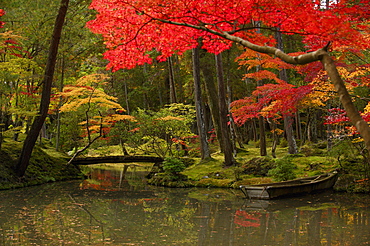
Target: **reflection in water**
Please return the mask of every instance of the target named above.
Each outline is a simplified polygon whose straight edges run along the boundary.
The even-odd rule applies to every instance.
[[[170,189],[145,185],[143,172],[134,172],[129,166],[125,171],[124,168],[119,170],[93,170],[88,179],[82,182],[74,181],[56,183],[9,191],[0,191],[0,245],[164,245],[331,245],[365,245],[370,242],[369,207],[370,196],[359,196],[327,193],[273,201],[246,201],[238,190],[218,189]]]

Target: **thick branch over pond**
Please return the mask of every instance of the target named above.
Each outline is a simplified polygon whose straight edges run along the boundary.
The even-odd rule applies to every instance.
[[[123,163],[140,162],[144,162],[159,163],[164,161],[164,159],[160,157],[144,156],[107,156],[103,157],[95,157],[75,158],[71,163],[71,164],[78,165],[87,165],[103,163]]]

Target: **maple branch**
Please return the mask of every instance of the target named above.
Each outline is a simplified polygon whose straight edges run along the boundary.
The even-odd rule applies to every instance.
[[[127,44],[135,40],[135,42],[137,38],[140,33],[141,30],[147,25],[154,20],[152,19],[149,20],[149,21],[145,23],[141,26],[140,27],[137,31],[132,39],[126,42],[126,44]]]
[[[100,124],[99,135],[91,139],[91,132],[89,128],[89,112],[91,108],[91,102],[93,94],[94,94],[95,88],[94,88],[91,93],[89,97],[88,103],[88,107],[86,111],[85,110],[86,120],[86,127],[88,142],[82,149],[76,151],[72,157],[70,159],[67,164],[71,164],[72,162],[76,157],[87,149],[97,140],[103,135],[103,117],[100,111],[99,110],[100,120]]]
[[[230,31],[226,32],[229,33],[231,35],[239,32],[251,30],[258,29],[267,30],[275,32],[280,32],[284,34],[288,34],[305,35],[311,35],[308,33],[301,32],[283,31],[277,31],[276,28],[272,27],[258,27],[252,26],[254,27],[245,27],[237,29],[232,30],[234,31]]]
[[[290,64],[302,65],[321,60],[321,58],[327,51],[327,46],[321,49],[311,52],[296,56],[292,56],[287,54],[281,50],[275,47],[269,46],[263,46],[257,45],[246,40],[242,38],[232,35],[225,31],[218,31],[211,29],[206,26],[195,25],[187,23],[176,22],[174,21],[151,17],[155,20],[168,24],[187,27],[207,32],[223,38],[232,41],[252,50],[260,53],[271,54]]]
[[[71,164],[76,157],[87,149],[97,140],[103,135],[103,121],[101,112],[99,110],[100,117],[101,115],[100,124],[99,135],[97,136],[91,140],[91,137],[90,132],[87,125],[88,136],[88,140],[89,139],[87,144],[81,149],[76,151],[67,164]]]

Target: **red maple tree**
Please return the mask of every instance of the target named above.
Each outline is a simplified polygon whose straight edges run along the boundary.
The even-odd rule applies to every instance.
[[[146,63],[151,63],[153,59],[163,60],[175,53],[180,54],[197,46],[199,37],[203,42],[203,48],[213,53],[219,53],[231,47],[234,42],[244,47],[258,52],[272,55],[290,64],[306,64],[318,61],[322,63],[336,89],[348,116],[364,138],[367,147],[370,152],[370,129],[353,104],[346,88],[329,53],[329,49],[345,51],[350,50],[359,52],[370,47],[368,22],[370,14],[369,0],[360,0],[355,2],[348,0],[329,2],[323,7],[320,0],[293,0],[289,1],[279,0],[209,0],[205,1],[193,0],[181,0],[170,2],[163,0],[144,0],[140,1],[124,0],[93,0],[90,7],[98,12],[95,20],[88,22],[87,26],[93,31],[103,35],[106,47],[105,58],[109,60],[109,66],[113,71],[124,68],[129,68]],[[299,55],[289,55],[273,46],[274,39],[269,33],[277,30],[288,35],[300,35],[307,48],[307,52]],[[266,29],[270,32],[259,32]]]
[[[6,12],[2,9],[0,9],[0,17],[4,15],[5,13]],[[1,21],[0,22],[0,28],[2,28],[5,23]]]
[[[361,0],[356,6],[349,1],[340,1],[326,9],[320,6],[321,1],[303,0],[284,1],[280,0],[255,0],[251,1],[229,0],[213,0],[209,1],[189,0],[180,0],[172,3],[162,0],[145,0],[141,1],[121,0],[93,0],[90,8],[95,9],[98,13],[95,20],[88,22],[87,26],[93,31],[103,35],[108,50],[104,57],[110,61],[109,67],[115,70],[122,68],[129,68],[146,63],[150,63],[154,57],[159,60],[163,60],[175,53],[182,53],[197,46],[197,41],[200,36],[203,40],[203,48],[215,54],[229,48],[234,40],[230,40],[229,35],[247,40],[251,43],[258,45],[273,44],[274,37],[258,33],[256,23],[261,23],[258,28],[273,30],[277,28],[284,34],[298,34],[302,36],[309,50],[314,50],[324,47],[329,41],[333,43],[332,47],[356,47],[360,49],[368,46],[361,32],[369,27],[363,24],[363,20],[368,18],[370,10],[368,0]]]
[[[252,94],[252,96],[237,100],[231,103],[231,108],[235,122],[240,125],[244,124],[248,119],[256,118],[261,115],[268,118],[279,118],[282,116],[292,116],[298,109],[299,104],[302,99],[312,91],[312,86],[310,85],[298,87],[287,83],[283,83],[279,84],[268,84],[258,87]]]

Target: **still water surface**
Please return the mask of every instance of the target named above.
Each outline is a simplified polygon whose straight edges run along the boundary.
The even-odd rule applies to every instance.
[[[72,181],[55,183],[9,191],[0,191],[0,245],[198,245],[203,246],[212,245],[311,245],[370,245],[369,205],[370,195],[354,196],[356,195],[324,193],[275,201],[249,201],[244,199],[240,191],[225,189],[173,189],[149,186],[143,181],[144,172],[136,172],[130,168],[126,169],[112,170],[93,169],[88,180],[82,181]]]

